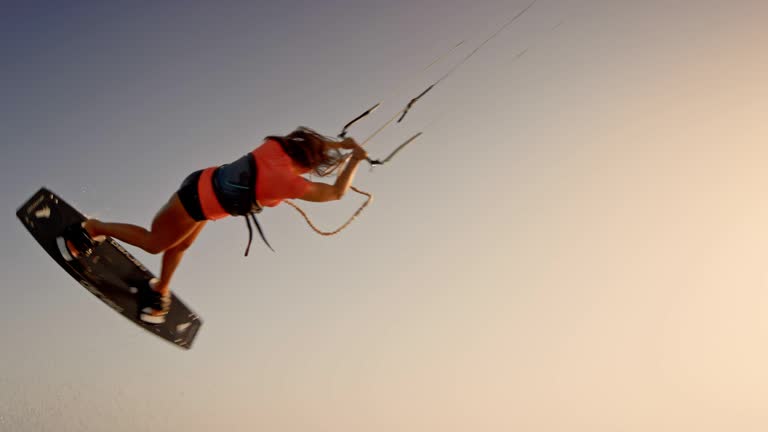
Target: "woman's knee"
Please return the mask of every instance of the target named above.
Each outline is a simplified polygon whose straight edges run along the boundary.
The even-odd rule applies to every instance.
[[[152,232],[150,239],[145,249],[149,254],[158,254],[163,253],[172,249],[177,250],[186,250],[191,244],[193,239],[187,239],[185,233],[172,235],[167,235],[170,233],[164,232],[160,233]]]
[[[204,225],[204,223],[197,225],[183,240],[173,246],[173,249],[178,251],[183,252],[190,248],[196,240]]]
[[[174,245],[171,249],[172,249],[177,252],[184,252],[190,248],[193,242],[184,240],[178,244]]]
[[[156,237],[151,237],[150,240],[144,249],[147,253],[154,254],[159,254],[167,250],[170,245],[164,244],[159,241]]]
[[[189,235],[198,226],[197,222],[187,215],[176,194],[169,201],[158,213],[153,220],[148,243],[145,249],[149,254],[158,254],[183,245]],[[190,244],[194,238],[190,238]],[[190,246],[187,244],[184,250]]]

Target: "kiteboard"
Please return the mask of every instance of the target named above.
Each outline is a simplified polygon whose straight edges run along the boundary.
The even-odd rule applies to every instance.
[[[148,324],[139,319],[139,287],[147,285],[154,275],[113,238],[108,237],[95,248],[90,256],[77,258],[70,261],[65,260],[60,251],[57,238],[66,227],[74,223],[80,223],[86,219],[84,215],[48,189],[42,188],[17,210],[17,216],[42,247],[59,265],[87,290],[108,306],[142,328],[184,349],[190,349],[195,338],[202,324],[201,318],[184,304],[180,298],[173,294],[170,310],[163,324]]]

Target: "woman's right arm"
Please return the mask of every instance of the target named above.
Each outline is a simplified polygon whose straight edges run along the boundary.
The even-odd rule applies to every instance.
[[[367,158],[367,154],[362,147],[355,145],[352,155],[346,166],[333,185],[320,182],[311,182],[307,192],[299,198],[306,201],[319,202],[323,202],[337,200],[341,199],[351,185],[360,162]]]

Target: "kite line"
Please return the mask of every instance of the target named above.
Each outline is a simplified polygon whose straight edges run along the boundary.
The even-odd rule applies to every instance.
[[[364,140],[359,145],[364,146],[385,129],[395,122],[400,123],[410,111],[417,102],[439,84],[449,77],[479,51],[483,46],[496,37],[521,17],[539,1],[534,0],[523,9],[508,20],[500,27],[466,55],[443,75],[415,97],[410,100],[405,106],[386,121]],[[373,200],[372,194],[351,186],[350,189],[366,197],[365,201],[346,222],[336,229],[331,231],[323,231],[315,225],[304,210],[290,199],[285,201],[302,215],[309,226],[317,233],[324,236],[331,236],[340,232],[351,224]],[[422,132],[418,132],[396,147],[389,155],[382,159],[373,159],[369,157],[366,159],[372,168],[388,163],[395,155],[422,135]],[[384,103],[380,101],[344,125],[337,137],[341,139],[345,138],[349,128],[375,112]],[[462,40],[445,53],[439,56],[420,71],[425,71],[441,61],[466,41]],[[530,48],[525,48],[512,59],[516,60],[523,56]],[[347,156],[341,166],[348,160],[349,156]]]

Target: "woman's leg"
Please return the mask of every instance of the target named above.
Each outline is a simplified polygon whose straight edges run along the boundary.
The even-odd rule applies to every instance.
[[[142,249],[151,254],[156,254],[168,250],[181,242],[197,228],[203,225],[205,221],[195,221],[186,211],[175,193],[171,198],[156,215],[152,223],[151,230],[132,224],[104,222],[94,219],[87,220],[85,224],[86,231],[93,237],[101,235],[109,236]]]
[[[147,306],[141,306],[140,320],[154,324],[158,324],[164,321],[164,317],[168,312],[171,300],[169,286],[170,278],[178,265],[185,250],[190,246],[204,226],[206,221],[197,221],[189,215],[179,199],[178,194],[174,194],[171,198],[156,215],[152,222],[151,230],[147,230],[140,226],[121,223],[107,223],[92,219],[86,220],[85,229],[91,237],[105,235],[135,246],[153,254],[167,251],[163,258],[160,280],[153,288],[159,297],[155,299],[151,297],[145,300]]]
[[[155,287],[155,289],[165,295],[169,294],[169,286],[171,278],[182,258],[184,253],[193,243],[205,225],[205,221],[201,221],[194,229],[191,233],[180,242],[164,252],[162,259],[162,263],[160,281]]]

